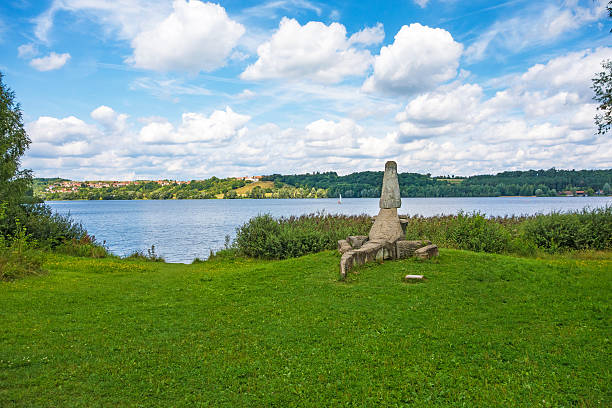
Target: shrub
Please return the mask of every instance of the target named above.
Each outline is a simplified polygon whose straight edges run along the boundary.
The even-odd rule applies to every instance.
[[[343,239],[350,235],[367,235],[372,223],[371,217],[367,215],[354,216],[336,215],[331,216],[321,213],[294,217],[283,217],[276,219],[269,214],[256,216],[237,229],[237,234],[232,246],[240,253],[250,257],[270,259],[284,259],[336,248],[338,240]]]
[[[32,242],[26,232],[25,228],[20,228],[19,232],[15,235],[10,244],[0,235],[0,280],[8,281],[31,275],[38,275],[45,272],[42,268],[43,258],[41,253],[32,249]]]
[[[143,251],[135,251],[129,255],[125,257],[125,259],[134,260],[148,261],[157,262],[165,262],[164,258],[156,253],[155,245],[152,245],[148,250],[147,248],[146,253]]]
[[[95,258],[104,258],[110,255],[107,248],[103,244],[101,245],[96,242],[94,237],[86,234],[78,240],[74,238],[72,240],[66,241],[56,247],[53,251],[73,256]]]
[[[492,220],[486,219],[481,213],[468,214],[460,213],[450,225],[446,232],[447,236],[447,242],[451,243],[455,248],[481,252],[500,253],[508,250],[511,238],[509,232],[501,225]]]
[[[534,255],[539,249],[553,254],[560,251],[589,249],[598,250],[612,249],[612,207],[569,213],[555,213],[533,216],[487,217],[480,213],[428,217],[414,216],[407,218],[406,239],[428,239],[442,247],[497,253],[511,253],[527,256]],[[233,254],[232,249],[240,254],[255,258],[283,259],[336,248],[337,241],[351,235],[367,235],[373,220],[367,215],[355,216],[311,214],[302,216],[275,219],[269,215],[261,215],[252,219],[238,229],[232,248],[221,251]]]
[[[567,250],[576,250],[591,249],[602,250],[612,248],[612,207],[590,210],[585,209],[580,212],[541,214],[526,220],[522,226],[524,236],[526,240],[532,242],[538,247],[552,253]]]

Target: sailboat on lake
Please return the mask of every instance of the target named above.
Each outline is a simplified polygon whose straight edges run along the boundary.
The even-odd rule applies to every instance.
[[[341,192],[339,195],[338,204],[342,204],[342,199]]]

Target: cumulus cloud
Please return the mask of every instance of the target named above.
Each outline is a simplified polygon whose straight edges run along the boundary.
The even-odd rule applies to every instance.
[[[295,19],[283,18],[280,23],[278,30],[273,34],[270,40],[260,45],[257,50],[258,60],[253,64],[248,66],[245,71],[241,74],[241,78],[251,80],[286,78],[298,79],[305,78],[324,83],[336,83],[342,81],[345,77],[365,74],[371,63],[372,57],[369,51],[355,48],[351,46],[351,42],[346,36],[346,29],[342,24],[334,23],[327,25],[323,23],[312,21],[302,26]],[[370,43],[379,39],[380,35],[375,27],[370,31],[362,31],[352,42]]]
[[[393,43],[382,48],[379,55],[375,58],[373,74],[363,83],[363,90],[369,92],[379,91],[386,93],[403,94],[410,95],[429,90],[439,84],[450,80],[456,77],[463,46],[454,40],[450,33],[440,28],[432,28],[416,23],[407,26],[403,26],[396,35]]]
[[[26,130],[32,141],[28,156],[35,157],[89,156],[95,154],[95,150],[92,145],[92,141],[94,141],[100,137],[102,133],[95,127],[73,116],[60,119],[46,116],[42,116],[35,121],[30,123],[26,126]]]
[[[412,98],[396,116],[398,143],[396,149],[403,152],[397,162],[402,166],[414,166],[418,168],[439,168],[450,174],[469,174],[491,172],[508,169],[564,167],[571,163],[571,167],[602,168],[610,165],[611,159],[601,152],[610,152],[608,137],[596,135],[593,119],[596,105],[592,103],[588,85],[601,60],[608,57],[609,48],[570,53],[533,66],[521,73],[505,77],[496,84],[507,86],[489,97],[478,84],[463,84],[456,82]]]
[[[64,66],[68,61],[71,57],[69,53],[58,54],[52,51],[48,56],[45,57],[35,58],[30,61],[30,65],[34,68],[40,71],[48,71],[58,69]]]
[[[592,98],[591,81],[596,72],[601,72],[601,61],[608,59],[612,59],[612,48],[608,47],[602,47],[595,50],[585,50],[571,53],[551,59],[545,64],[537,64],[531,67],[523,74],[519,78],[520,83],[528,87],[545,89],[548,93],[558,91],[570,91],[578,94],[583,98]]]
[[[90,115],[94,120],[101,124],[106,128],[111,130],[115,132],[121,132],[125,130],[128,117],[128,114],[119,114],[113,109],[105,105],[101,105],[101,106],[92,111]]]
[[[564,34],[605,17],[607,0],[592,1],[588,7],[582,7],[575,1],[565,2],[561,5],[548,5],[539,12],[534,12],[533,8],[526,14],[513,17],[495,22],[490,28],[481,34],[477,38],[466,50],[465,54],[468,61],[478,61],[487,57],[492,49],[501,49],[507,52],[517,52],[530,47],[555,41]],[[540,5],[536,1],[535,5]]]
[[[160,71],[181,70],[193,72],[210,71],[222,67],[245,30],[243,26],[228,17],[224,8],[216,4],[208,3],[203,3],[197,0],[188,1],[182,0],[175,0],[173,4],[174,11],[160,23],[151,29],[140,32],[131,42],[134,52],[128,61],[136,67]]]
[[[306,133],[303,139],[307,147],[319,149],[320,148],[325,148],[322,152],[328,155],[329,151],[326,149],[350,149],[358,147],[357,142],[357,137],[363,133],[363,128],[350,119],[343,119],[337,122],[321,119],[311,123],[306,126]]]
[[[227,107],[225,111],[216,110],[208,117],[200,113],[187,112],[183,114],[181,124],[176,128],[170,123],[166,121],[162,122],[154,122],[147,125],[142,128],[139,135],[142,142],[154,144],[173,144],[196,143],[224,144],[229,142],[235,137],[247,133],[247,128],[243,126],[250,120],[250,116],[237,114],[231,108]]]
[[[102,0],[93,2],[85,0],[55,0],[47,11],[36,18],[35,34],[40,41],[48,43],[55,16],[60,11],[70,12],[97,22],[108,36],[113,35],[122,40],[130,41],[134,53],[125,61],[136,67],[157,71],[186,71],[190,72],[211,71],[223,66],[246,29],[241,24],[229,18],[224,8],[219,5],[198,0],[175,0],[171,3],[165,2],[151,2],[143,0],[118,1]]]
[[[401,121],[412,121],[428,125],[434,125],[453,122],[470,121],[477,112],[483,94],[482,88],[476,84],[454,84],[449,87],[443,87],[433,92],[422,94],[414,98],[407,104],[405,109],[396,116],[396,120]]]
[[[61,143],[71,141],[86,139],[90,139],[100,134],[98,130],[93,126],[73,116],[71,116],[61,119],[45,116],[41,116],[35,121],[31,123],[27,126],[27,132],[33,143],[40,142]]]

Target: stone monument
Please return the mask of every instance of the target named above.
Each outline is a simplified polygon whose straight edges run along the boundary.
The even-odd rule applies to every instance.
[[[342,255],[340,263],[340,270],[341,278],[345,278],[347,273],[356,265],[360,265],[374,260],[401,259],[415,256],[426,259],[437,255],[437,246],[433,245],[428,241],[405,241],[405,226],[408,221],[399,217],[397,211],[401,206],[401,200],[397,170],[397,164],[393,161],[388,161],[385,166],[379,206],[380,209],[368,236],[350,236],[338,242],[338,249]]]

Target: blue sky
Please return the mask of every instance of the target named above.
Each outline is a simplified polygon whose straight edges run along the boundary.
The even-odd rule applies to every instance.
[[[504,1],[414,0],[371,2],[285,0],[204,2],[197,0],[155,1],[133,0],[6,0],[0,6],[0,69],[21,103],[32,146],[22,163],[40,177],[57,176],[79,179],[200,178],[335,170],[342,174],[363,170],[381,170],[386,160],[397,160],[400,171],[464,175],[536,168],[612,168],[612,146],[609,136],[596,134],[593,118],[595,112],[590,81],[604,59],[612,58],[610,26],[605,0]]]

